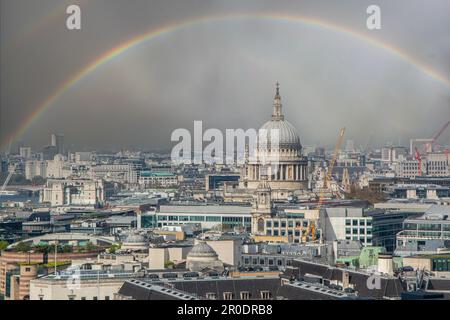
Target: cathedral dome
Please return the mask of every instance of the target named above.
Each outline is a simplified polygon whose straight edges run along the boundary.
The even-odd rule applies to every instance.
[[[194,258],[198,257],[205,258],[209,257],[215,259],[217,259],[218,256],[214,249],[205,242],[201,241],[194,246],[188,254],[188,259],[190,258]]]
[[[276,93],[274,100],[274,110],[272,115],[272,119],[264,124],[260,129],[264,129],[267,130],[267,141],[270,147],[271,143],[271,130],[278,130],[279,136],[279,147],[283,148],[301,150],[302,146],[297,131],[293,125],[284,119],[284,115],[282,114],[282,110],[281,97],[279,93],[279,86],[277,82]],[[260,143],[258,147],[266,147],[265,143]]]
[[[270,143],[271,134],[271,130],[278,130],[279,134],[279,148],[286,148],[301,149],[301,144],[300,139],[295,128],[292,124],[285,120],[270,120],[263,125],[260,129],[267,129],[268,141]]]

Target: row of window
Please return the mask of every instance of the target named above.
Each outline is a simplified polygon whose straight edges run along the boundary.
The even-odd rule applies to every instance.
[[[301,235],[301,234],[300,230],[287,230],[283,229],[281,230],[273,229],[275,230],[267,229],[266,231],[266,235],[269,236],[284,236],[288,235],[289,236],[300,237]]]
[[[265,258],[249,257],[245,257],[244,260],[244,265],[263,266],[282,266],[284,265],[284,261],[283,259]],[[286,265],[291,265],[291,259],[287,259],[286,261]]]
[[[68,295],[68,300],[74,300],[76,299],[76,295]],[[43,300],[45,296],[41,295],[39,296],[39,300]],[[110,297],[105,295],[104,300],[110,300]],[[99,297],[95,296],[91,299],[94,300],[98,300],[98,298]],[[81,297],[80,300],[87,300],[86,297]]]
[[[372,225],[372,221],[373,220],[364,218],[365,219],[346,219],[345,221],[345,225],[348,226],[362,226],[367,225],[365,226],[370,226]]]
[[[359,236],[346,236],[346,240],[351,240],[358,241],[358,240],[364,243],[371,243],[372,239],[372,237],[370,236],[365,237],[363,236],[357,237]]]
[[[264,300],[272,299],[272,295],[270,291],[266,290],[260,292],[260,298]],[[241,291],[239,296],[241,300],[248,300],[252,298],[253,298],[250,292],[248,291]],[[231,300],[235,299],[234,294],[231,292],[223,292],[223,300]],[[217,293],[213,292],[207,292],[205,296],[206,296],[207,299],[213,300],[217,300],[219,298],[218,297]]]
[[[186,222],[184,221],[202,222],[206,221],[207,222],[231,222],[242,223],[242,221],[250,223],[251,221],[251,217],[223,216],[196,216],[198,215],[190,216],[183,216],[171,215],[167,216],[163,215],[158,215],[157,218],[158,221],[179,221]]]
[[[372,230],[368,228],[369,229],[361,228],[346,228],[346,235],[353,234],[353,235],[357,235],[359,230],[359,234],[362,235],[366,234],[368,235],[372,234]]]
[[[266,228],[279,228],[281,225],[281,228],[286,228],[286,227],[290,228],[297,227],[306,227],[308,226],[308,222],[307,221],[295,220],[287,220],[277,221],[267,220],[266,223]]]

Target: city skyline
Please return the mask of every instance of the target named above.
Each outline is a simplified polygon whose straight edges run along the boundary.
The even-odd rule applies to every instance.
[[[40,1],[32,4],[22,1],[2,1],[2,67],[0,129],[3,151],[8,145],[11,137],[35,148],[46,144],[47,136],[54,132],[62,133],[76,149],[163,149],[170,145],[170,133],[177,128],[191,128],[194,120],[202,120],[208,128],[257,128],[266,121],[270,111],[274,83],[280,80],[286,114],[297,129],[305,145],[333,146],[339,129],[346,126],[348,138],[354,140],[356,146],[365,145],[369,138],[374,145],[381,146],[387,141],[407,145],[411,138],[430,138],[447,121],[450,98],[448,57],[450,48],[446,35],[450,21],[444,17],[449,5],[443,1],[432,1],[425,7],[418,2],[379,2],[382,12],[382,30],[368,30],[366,24],[368,1],[346,1],[339,5],[312,1],[254,2],[210,2],[207,6],[196,0],[167,4],[157,2],[135,1],[131,7],[115,1],[98,1],[89,3],[78,1],[82,11],[82,30],[70,31],[65,28],[65,8],[69,1],[56,6],[54,1]],[[441,144],[448,144],[449,134],[443,133]],[[24,5],[32,7],[32,15],[23,11]],[[135,39],[147,34],[140,42]]]

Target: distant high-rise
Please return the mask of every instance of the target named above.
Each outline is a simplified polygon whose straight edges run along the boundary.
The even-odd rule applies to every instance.
[[[31,158],[31,147],[20,147],[19,150],[19,155],[24,158],[28,159]]]
[[[56,148],[58,154],[63,154],[64,152],[64,144],[63,139],[64,141],[64,136],[59,134],[52,134],[51,137],[51,146],[57,147]]]
[[[354,141],[352,140],[347,140],[345,150],[347,152],[355,152]]]

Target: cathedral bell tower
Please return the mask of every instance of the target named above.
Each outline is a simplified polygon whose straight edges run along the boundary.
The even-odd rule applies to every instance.
[[[268,183],[268,175],[261,175],[261,181],[259,185],[254,194],[252,213],[252,234],[258,234],[263,235],[264,231],[265,219],[263,218],[271,217],[273,212],[273,208],[271,194],[271,189]]]

